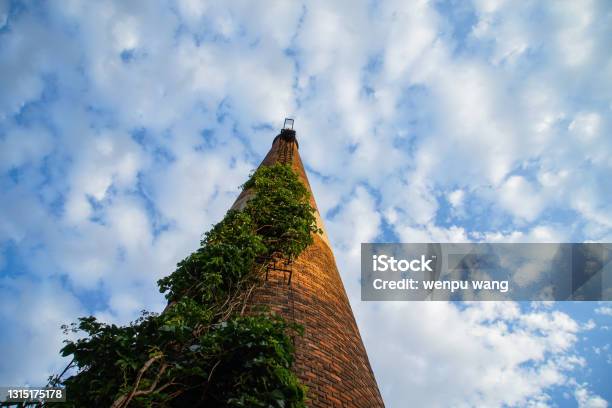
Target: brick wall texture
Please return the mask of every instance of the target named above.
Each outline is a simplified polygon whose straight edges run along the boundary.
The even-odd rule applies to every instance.
[[[302,382],[309,388],[307,403],[309,407],[358,407],[369,408],[384,407],[383,402],[355,321],[327,236],[323,234],[314,236],[314,243],[304,251],[292,264],[291,283],[287,284],[289,273],[273,269],[268,272],[268,278],[259,289],[254,291],[250,299],[250,306],[265,305],[288,320],[302,324],[305,329],[304,337],[295,337],[296,357],[293,369]],[[310,191],[310,186],[298,152],[298,146],[294,133],[283,133],[274,139],[272,147],[261,165],[270,165],[276,162],[290,163]],[[245,190],[238,198],[232,208],[242,208],[251,193]],[[324,228],[317,210],[318,227]],[[316,209],[316,204],[311,190],[311,203]]]

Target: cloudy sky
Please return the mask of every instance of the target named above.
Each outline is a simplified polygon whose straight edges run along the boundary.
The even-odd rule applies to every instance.
[[[111,322],[126,323],[142,309],[161,311],[165,301],[154,284],[197,246],[202,233],[221,218],[238,194],[238,187],[266,153],[285,116],[295,117],[301,152],[382,393],[388,406],[558,406],[605,407],[612,398],[612,306],[604,303],[364,303],[359,298],[359,243],[372,241],[423,242],[612,242],[612,2],[603,1],[505,1],[501,0],[252,2],[148,1],[0,2],[0,385],[41,384],[66,363],[57,356],[63,338],[59,326],[89,313]]]

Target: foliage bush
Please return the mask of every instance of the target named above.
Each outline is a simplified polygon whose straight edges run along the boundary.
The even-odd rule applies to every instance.
[[[66,386],[69,407],[181,407],[185,406],[272,407],[304,407],[306,389],[291,370],[294,353],[292,336],[301,334],[303,328],[269,312],[245,313],[247,300],[252,290],[261,283],[266,264],[273,258],[295,259],[312,241],[312,234],[319,232],[306,188],[288,165],[278,164],[259,168],[242,187],[254,193],[243,210],[230,210],[222,220],[206,233],[198,249],[178,264],[175,272],[157,282],[169,302],[162,314],[143,313],[140,318],[126,326],[104,324],[90,316],[64,327],[65,333],[77,332],[85,335],[76,341],[66,340],[61,355],[73,357],[64,373],[50,377],[50,385]]]

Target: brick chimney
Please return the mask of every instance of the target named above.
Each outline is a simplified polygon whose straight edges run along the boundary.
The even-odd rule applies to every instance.
[[[307,403],[308,407],[351,407],[376,408],[384,405],[351,309],[334,257],[327,235],[324,231],[321,235],[314,236],[314,242],[295,260],[287,264],[276,265],[269,269],[264,284],[253,293],[249,302],[252,306],[265,305],[289,321],[301,324],[305,327],[304,337],[295,337],[296,355],[293,369],[304,385],[308,386]],[[317,208],[298,150],[299,146],[293,126],[293,120],[285,120],[285,126],[275,138],[269,151],[260,166],[265,166],[280,162],[290,164],[311,194],[311,206]],[[252,193],[248,190],[241,193],[232,208],[241,209]],[[325,231],[318,209],[315,214],[319,228]]]

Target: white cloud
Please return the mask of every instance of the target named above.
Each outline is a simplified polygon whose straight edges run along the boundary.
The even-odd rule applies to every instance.
[[[452,206],[458,208],[462,206],[463,205],[463,201],[465,197],[465,192],[462,190],[455,190],[448,194],[448,199]]]
[[[391,15],[390,27],[386,34],[386,43],[384,59],[385,71],[389,81],[399,80],[421,66],[418,61],[431,47],[436,39],[437,35],[435,28],[437,23],[435,14],[426,2],[420,1],[402,5],[395,3],[385,11]]]
[[[504,208],[515,216],[528,221],[532,221],[537,218],[543,209],[544,205],[543,199],[538,196],[538,189],[523,177],[519,176],[510,176],[501,187],[499,192],[500,202]]]
[[[592,330],[597,327],[597,326],[594,320],[592,319],[590,319],[582,326],[584,330]]]
[[[348,249],[351,255],[358,253],[360,243],[365,242],[370,242],[375,238],[379,231],[381,219],[380,215],[376,210],[374,199],[368,191],[363,186],[358,186],[350,197],[345,200],[345,204],[341,204],[341,208],[338,214],[326,223],[330,237],[340,250]]]
[[[612,307],[608,306],[601,306],[595,309],[595,311],[596,313],[601,315],[612,316]]]
[[[583,385],[579,385],[575,390],[574,395],[578,404],[579,408],[604,408],[608,407],[608,403],[604,399],[597,395],[592,393]]]
[[[64,336],[60,328],[61,324],[67,324],[75,320],[75,313],[83,315],[84,311],[73,294],[65,290],[57,280],[50,279],[35,281],[21,277],[17,278],[1,277],[0,282],[0,290],[11,295],[0,296],[0,318],[4,327],[7,328],[0,337],[0,348],[11,351],[3,353],[2,366],[11,368],[0,370],[0,382],[8,384],[28,384],[35,387],[45,386],[48,373],[61,372],[68,362],[58,356],[59,350],[63,345]],[[31,353],[36,356],[30,358]]]
[[[569,125],[568,129],[573,133],[575,133],[581,142],[587,142],[591,141],[599,136],[601,121],[599,114],[595,113],[579,113],[573,121]]]

